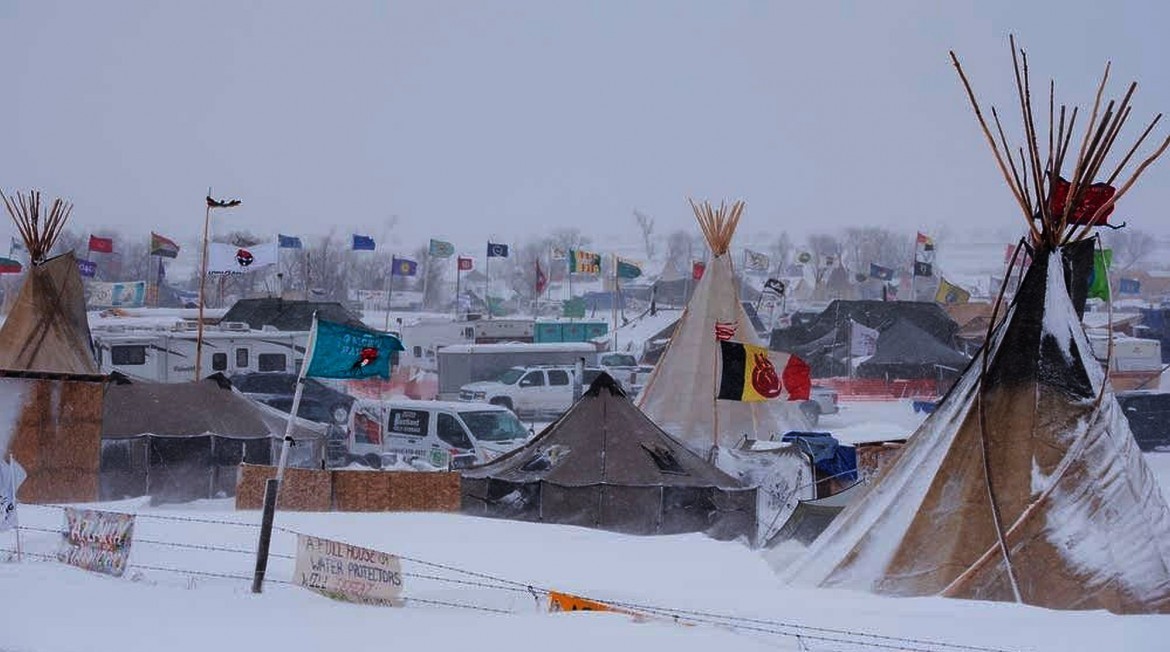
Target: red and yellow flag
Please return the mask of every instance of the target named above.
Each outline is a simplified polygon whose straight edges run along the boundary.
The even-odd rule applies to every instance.
[[[792,354],[771,351],[765,347],[731,341],[720,341],[721,357],[721,371],[717,399],[744,401],[761,401],[774,399],[789,400],[808,400],[811,389],[810,367],[803,360]]]

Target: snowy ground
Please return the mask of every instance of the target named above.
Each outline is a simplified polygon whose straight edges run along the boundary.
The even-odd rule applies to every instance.
[[[269,581],[262,596],[248,592],[260,514],[233,511],[231,501],[206,501],[169,508],[150,508],[144,499],[105,505],[108,509],[138,513],[130,569],[120,580],[37,559],[0,564],[0,652],[47,652],[106,649],[179,652],[217,650],[415,649],[438,650],[595,650],[600,644],[611,650],[864,650],[877,649],[958,650],[927,641],[1006,650],[1165,650],[1170,634],[1170,616],[1117,616],[1102,612],[1062,612],[1012,605],[931,598],[897,599],[858,593],[783,586],[760,553],[737,542],[718,542],[699,535],[635,537],[564,526],[539,525],[444,514],[352,514],[278,513]],[[292,575],[293,530],[403,555],[408,606],[400,609],[341,604],[287,583]],[[922,419],[905,403],[845,403],[841,414],[825,418],[824,424],[849,441],[904,436]],[[689,627],[664,620],[637,622],[627,616],[595,613],[549,614],[541,590],[560,590],[604,600],[676,610]],[[46,555],[56,548],[63,516],[58,508],[21,505],[24,550]],[[1145,455],[1166,489],[1170,484],[1170,451]],[[13,534],[0,532],[0,548],[12,548]],[[425,563],[475,571],[471,575]],[[896,638],[858,638],[859,633]]]

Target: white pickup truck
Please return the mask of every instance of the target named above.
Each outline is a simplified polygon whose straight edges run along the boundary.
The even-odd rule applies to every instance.
[[[463,385],[460,389],[459,400],[467,402],[486,402],[507,407],[519,416],[535,418],[548,417],[557,418],[572,405],[574,367],[567,365],[535,365],[510,368],[493,381],[481,381]],[[598,367],[585,367],[583,383],[584,389],[601,373],[608,370]],[[615,378],[622,386],[622,378]]]

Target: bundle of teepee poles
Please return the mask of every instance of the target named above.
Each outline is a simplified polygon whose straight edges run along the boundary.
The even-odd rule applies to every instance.
[[[704,202],[697,204],[694,200],[687,198],[713,255],[720,256],[727,252],[744,208],[744,202],[740,199],[728,206],[722,201],[717,209],[709,202]]]
[[[1016,46],[1015,37],[1009,37],[1017,92],[1024,132],[1024,145],[1013,148],[1005,135],[998,110],[992,106],[992,114],[999,140],[998,144],[989,127],[967,77],[955,53],[950,51],[951,59],[962,81],[973,109],[1002,173],[1025,216],[1035,244],[1052,247],[1086,238],[1090,231],[1130,189],[1141,175],[1170,145],[1170,136],[1151,154],[1132,170],[1126,181],[1115,191],[1111,188],[1163,115],[1157,114],[1103,181],[1110,188],[1111,196],[1086,219],[1070,219],[1101,171],[1132,111],[1131,100],[1137,87],[1133,81],[1120,101],[1112,98],[1101,113],[1102,98],[1110,73],[1110,63],[1106,64],[1085,130],[1072,165],[1072,176],[1068,178],[1069,188],[1063,205],[1053,206],[1051,193],[1064,172],[1080,108],[1060,104],[1058,112],[1055,97],[1055,83],[1050,80],[1048,99],[1047,151],[1042,153],[1040,134],[1035,118],[1027,53]]]
[[[72,204],[58,198],[53,201],[46,216],[42,211],[41,192],[33,190],[27,193],[18,192],[11,198],[0,191],[0,195],[25,244],[32,264],[37,265],[45,261],[61,233],[72,209]]]

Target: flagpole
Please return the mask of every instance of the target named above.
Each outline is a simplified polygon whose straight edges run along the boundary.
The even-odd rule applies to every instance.
[[[617,304],[619,292],[618,284],[619,280],[617,271],[618,269],[618,258],[615,252],[613,259],[614,277],[613,275],[614,284],[613,291],[611,295],[611,314],[613,333],[613,351],[618,352],[617,324]]]
[[[489,321],[492,317],[492,310],[491,310],[489,294],[490,290],[490,260],[492,251],[491,248],[491,242],[489,239],[485,260],[485,284],[484,299]]]
[[[917,301],[916,293],[915,289],[916,285],[917,270],[916,266],[917,262],[918,238],[916,233],[912,250],[911,271],[910,301]]]
[[[20,534],[19,515],[17,507],[16,463],[13,454],[9,451],[9,466],[10,494],[13,510],[13,523],[15,535],[15,547],[16,561],[19,563],[22,557],[22,546]]]
[[[431,257],[429,251],[425,257],[424,256],[423,274],[422,297],[420,305],[422,311],[426,312],[427,290],[428,284],[429,268]]]
[[[198,311],[196,353],[194,368],[194,380],[198,381],[201,377],[202,348],[203,344],[204,322],[205,289],[208,261],[208,246],[209,224],[211,205],[211,190],[209,186],[207,204],[205,212],[205,219],[203,235]]]
[[[384,331],[389,331],[391,303],[392,298],[394,271],[394,265],[395,261],[392,254],[392,261],[388,282],[386,307]]]
[[[304,382],[308,366],[311,361],[315,347],[317,335],[317,314],[314,310],[309,340],[297,378],[293,401],[287,421],[276,471],[275,477],[266,481],[261,527],[252,586],[252,593],[261,593],[266,572],[275,512],[280,485],[282,481],[293,439],[292,435],[303,394]]]
[[[459,315],[460,288],[461,274],[461,266],[458,253],[455,255],[457,268],[456,287],[456,295],[454,305],[454,314],[456,321],[458,321]]]

